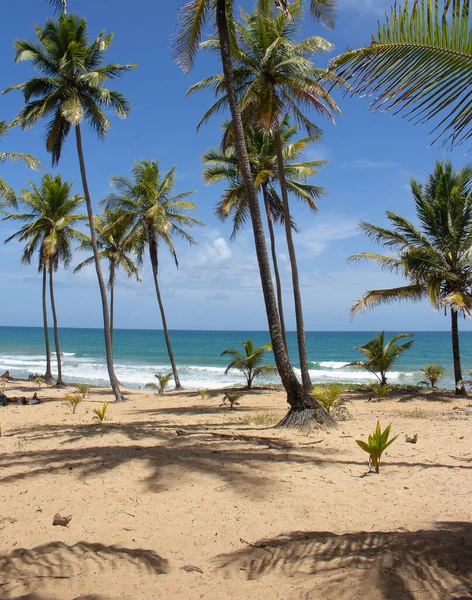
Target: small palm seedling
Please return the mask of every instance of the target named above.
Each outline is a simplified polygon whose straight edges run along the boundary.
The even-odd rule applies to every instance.
[[[341,419],[339,420],[350,418],[351,416],[346,406],[347,400],[341,396],[342,392],[342,386],[336,383],[331,383],[326,386],[317,386],[313,388],[312,393],[313,397],[321,404],[326,411],[336,419]]]
[[[241,405],[238,401],[238,399],[243,395],[239,394],[231,394],[227,393],[223,398],[222,402],[219,406],[227,406],[229,405],[230,410],[234,410],[235,407]]]
[[[444,376],[446,369],[440,365],[433,364],[429,364],[425,367],[420,369],[425,377],[423,381],[419,382],[418,385],[422,385],[429,386],[433,389],[435,389],[439,380]]]
[[[40,389],[42,385],[43,384],[45,383],[45,378],[42,376],[35,376],[34,378],[35,384],[36,382]]]
[[[108,406],[108,403],[106,402],[105,401],[101,409],[96,408],[92,411],[96,416],[100,422],[104,421]]]
[[[163,395],[168,384],[173,375],[172,373],[165,374],[161,373],[154,374],[159,383],[149,382],[145,386],[146,389],[153,389],[157,391],[159,395]]]
[[[84,398],[90,394],[91,390],[91,386],[87,384],[83,383],[79,383],[75,384],[75,387],[80,394],[81,394],[83,400]]]
[[[200,396],[202,400],[205,400],[208,394],[209,389],[198,389],[197,391]]]
[[[369,435],[368,442],[360,440],[355,440],[359,447],[369,454],[369,467],[372,472],[373,468],[378,475],[380,468],[380,459],[384,451],[397,439],[398,435],[389,440],[391,425],[388,425],[382,433],[380,423],[378,422],[374,433]]]
[[[256,378],[266,377],[278,373],[276,366],[263,364],[265,353],[273,351],[270,343],[260,347],[255,347],[251,339],[242,344],[244,348],[244,354],[236,349],[227,349],[220,356],[230,355],[232,359],[225,372],[225,375],[234,370],[239,371],[246,379],[248,390],[252,388],[253,382]]]
[[[391,386],[387,384],[383,384],[373,383],[371,385],[371,390],[375,399],[376,402],[380,402],[387,394],[389,391]]]
[[[67,394],[65,398],[66,398],[66,404],[70,409],[73,415],[74,413],[75,415],[78,405],[82,402],[83,398],[80,394]]]

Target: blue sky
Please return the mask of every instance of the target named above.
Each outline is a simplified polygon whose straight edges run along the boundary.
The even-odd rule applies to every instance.
[[[129,1],[116,0],[111,11],[109,3],[86,0],[69,0],[69,10],[86,15],[92,37],[103,29],[116,35],[109,56],[110,62],[136,63],[140,66],[114,85],[129,98],[133,110],[126,120],[113,119],[111,131],[103,144],[86,132],[84,142],[91,193],[95,204],[109,193],[110,176],[128,174],[136,159],[159,159],[163,170],[177,165],[177,192],[196,189],[197,215],[207,226],[195,232],[196,246],[177,244],[181,267],[177,272],[169,255],[163,251],[161,258],[161,284],[171,329],[266,329],[266,320],[250,229],[242,233],[234,243],[230,241],[230,224],[223,224],[212,214],[222,188],[203,184],[201,154],[210,146],[219,144],[219,120],[215,119],[198,133],[194,127],[213,97],[209,94],[184,95],[187,87],[203,77],[221,71],[213,56],[200,56],[193,72],[187,77],[171,62],[169,39],[181,0],[162,2],[145,0],[132,10]],[[357,230],[360,218],[382,225],[387,208],[413,219],[413,203],[407,186],[410,174],[421,181],[433,167],[436,159],[450,158],[458,168],[467,161],[463,148],[450,153],[429,147],[428,127],[416,127],[396,116],[370,113],[367,99],[337,97],[343,113],[334,127],[327,121],[318,123],[324,129],[324,138],[306,152],[309,157],[329,160],[314,181],[327,189],[328,195],[319,201],[320,211],[316,216],[294,201],[293,214],[302,231],[296,236],[307,330],[447,330],[449,321],[423,304],[409,304],[380,308],[350,321],[349,307],[366,289],[394,285],[400,280],[367,265],[345,265],[348,255],[373,248]],[[21,247],[15,243],[0,247],[0,276],[2,284],[2,307],[0,325],[41,325],[40,279],[35,267],[19,267]],[[336,30],[328,31],[307,19],[304,35],[322,35],[335,44],[337,51],[366,44],[391,0],[339,0],[339,15]],[[13,64],[13,39],[19,37],[33,38],[33,23],[42,24],[52,11],[45,0],[21,0],[4,13],[0,43],[2,87],[27,79],[31,73],[29,64]],[[57,298],[60,326],[101,327],[98,289],[93,268],[75,276],[70,269],[57,274]],[[127,328],[161,328],[149,267],[144,267],[141,286],[120,275],[117,292],[116,326]],[[45,148],[42,124],[28,132],[12,131],[2,144],[2,150],[29,152],[41,160],[45,171],[52,171]],[[287,327],[294,329],[289,272],[282,229],[276,233],[282,272]],[[73,137],[66,144],[58,171],[81,192],[79,173]],[[42,177],[22,165],[2,165],[2,175],[17,191]],[[0,98],[0,119],[12,119],[21,105],[21,94],[14,92]],[[0,223],[1,239],[14,232],[10,223]],[[316,57],[315,63],[324,67],[330,55]],[[75,262],[84,257],[78,252]]]

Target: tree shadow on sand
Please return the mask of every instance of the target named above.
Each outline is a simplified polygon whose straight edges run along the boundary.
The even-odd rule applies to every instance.
[[[388,532],[363,532],[338,535],[328,532],[294,532],[271,539],[260,540],[242,550],[218,556],[214,561],[216,570],[229,578],[239,577],[248,580],[255,580],[269,574],[274,574],[298,584],[307,592],[307,597],[341,600],[366,597],[374,597],[380,600],[453,599],[472,600],[472,524],[467,522],[438,523],[436,528],[431,530]]]
[[[72,546],[58,541],[38,546],[31,549],[20,548],[7,555],[0,555],[0,597],[9,599],[48,600],[37,594],[45,586],[51,586],[51,581],[56,589],[67,592],[68,582],[71,578],[79,576],[85,579],[91,574],[99,572],[112,571],[119,568],[120,572],[128,570],[143,571],[156,575],[168,573],[168,561],[151,550],[126,548],[119,546],[109,546],[99,543],[78,542]],[[101,599],[96,595],[92,594],[88,596],[79,596],[81,600],[91,597]]]

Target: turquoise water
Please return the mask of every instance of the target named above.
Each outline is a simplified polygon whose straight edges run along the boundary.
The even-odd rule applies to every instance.
[[[183,385],[188,388],[213,387],[242,383],[237,374],[223,375],[228,359],[219,355],[227,348],[240,346],[241,340],[252,339],[258,346],[271,341],[267,332],[220,331],[171,331],[171,338]],[[344,366],[347,362],[358,359],[360,355],[353,347],[365,343],[372,338],[374,332],[307,332],[307,352],[312,380],[316,382],[340,381],[345,382],[368,382],[371,378],[362,370]],[[162,331],[148,330],[116,330],[114,334],[114,354],[117,376],[122,383],[131,387],[141,386],[152,380],[154,372],[170,370]],[[103,334],[101,330],[64,328],[60,330],[60,338],[65,380],[104,384],[108,383],[105,363]],[[452,387],[452,363],[450,334],[446,332],[416,332],[414,336],[414,344],[395,365],[389,379],[393,383],[416,383],[421,380],[420,367],[432,362],[441,364],[450,370],[443,381],[443,386]],[[13,327],[0,327],[0,371],[8,369],[14,376],[26,376],[30,373],[43,373],[45,368],[43,330],[39,328]],[[463,369],[472,368],[472,332],[463,332],[461,336],[461,345]],[[294,366],[298,367],[295,332],[288,332],[289,349]],[[396,332],[388,333],[388,338]]]

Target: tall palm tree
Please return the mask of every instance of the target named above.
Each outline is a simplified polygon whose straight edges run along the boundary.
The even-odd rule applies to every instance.
[[[113,340],[114,318],[114,306],[116,275],[118,270],[122,268],[129,278],[134,277],[138,282],[142,282],[139,276],[139,268],[133,260],[130,255],[134,251],[132,241],[128,236],[128,231],[122,222],[117,222],[117,215],[109,211],[105,211],[103,216],[95,215],[95,225],[100,259],[108,261],[109,276],[107,285],[110,292],[110,335]],[[83,261],[74,269],[74,273],[78,272],[87,266],[94,264],[94,256],[93,255]],[[91,242],[91,238],[87,236],[87,239],[82,242],[81,249],[91,251],[92,247]]]
[[[26,82],[12,86],[6,90],[19,89],[23,91],[24,104],[16,121],[25,129],[31,128],[42,118],[50,118],[46,130],[46,148],[52,155],[52,164],[56,165],[60,159],[64,143],[72,126],[75,130],[77,151],[89,223],[94,258],[102,305],[107,366],[111,386],[117,401],[123,400],[114,370],[109,311],[105,284],[101,267],[93,216],[93,209],[88,184],[83,150],[81,124],[87,123],[99,138],[103,138],[109,129],[110,123],[103,109],[113,110],[121,117],[126,117],[130,110],[129,104],[122,94],[103,86],[109,81],[132,69],[136,65],[102,64],[113,39],[113,34],[106,36],[103,31],[93,43],[89,43],[86,20],[77,16],[61,14],[57,20],[49,19],[44,28],[36,27],[37,42],[15,40],[16,53],[15,62],[30,60],[39,75]]]
[[[393,228],[380,227],[366,222],[361,222],[361,228],[369,238],[393,251],[394,255],[385,256],[373,253],[363,253],[350,256],[349,261],[372,261],[387,270],[402,274],[408,281],[407,285],[389,289],[369,291],[355,303],[351,311],[353,316],[359,311],[400,300],[419,300],[428,298],[432,307],[437,310],[450,310],[452,343],[456,394],[465,394],[462,377],[458,328],[458,315],[471,316],[472,309],[472,165],[468,165],[456,172],[447,160],[444,164],[437,162],[434,170],[424,185],[411,178],[410,184],[415,203],[418,227],[400,215],[388,211],[387,216]]]
[[[278,181],[277,155],[275,149],[274,136],[256,127],[247,127],[247,144],[251,168],[257,191],[261,190],[267,219],[277,295],[277,301],[282,332],[286,347],[287,342],[282,297],[282,290],[275,243],[274,223],[283,223],[284,219],[283,207],[275,185]],[[233,240],[249,218],[249,209],[242,179],[238,164],[234,142],[234,136],[227,136],[229,122],[224,122],[225,140],[225,149],[212,148],[203,155],[204,164],[208,165],[204,171],[204,178],[207,183],[214,183],[224,180],[229,184],[216,208],[216,215],[223,221],[233,214],[233,230],[231,238]],[[310,209],[317,211],[316,199],[326,192],[323,188],[307,184],[305,180],[317,173],[317,168],[324,165],[327,161],[309,161],[299,160],[308,143],[318,140],[320,136],[309,136],[293,141],[299,129],[296,125],[290,125],[288,117],[285,117],[281,125],[281,133],[287,189],[296,197],[308,205]],[[297,228],[292,222],[292,228]]]
[[[425,0],[405,1],[404,6],[394,6],[384,25],[379,25],[377,35],[372,37],[370,45],[343,53],[331,61],[330,68],[349,81],[351,92],[365,96],[376,95],[371,105],[373,110],[394,110],[394,114],[402,112],[415,123],[425,123],[431,120],[437,121],[432,131],[436,136],[435,141],[440,138],[451,147],[469,140],[472,135],[472,115],[470,99],[472,88],[472,30],[470,26],[470,0],[446,0],[442,3]]]
[[[308,392],[311,388],[311,380],[309,376],[299,275],[290,219],[290,212],[280,131],[285,114],[292,114],[307,130],[309,134],[319,133],[319,129],[306,115],[306,108],[312,109],[333,120],[333,112],[339,112],[337,105],[323,86],[322,78],[338,84],[337,77],[323,69],[315,68],[310,58],[314,53],[331,50],[333,45],[317,35],[295,43],[295,37],[299,32],[301,26],[294,21],[301,15],[301,0],[297,0],[287,7],[287,14],[274,11],[270,2],[259,0],[252,15],[242,12],[242,21],[235,24],[235,38],[233,46],[237,90],[242,112],[243,122],[255,124],[273,135],[278,166],[278,175],[283,203],[284,223],[291,269],[296,319],[299,356],[303,385]],[[224,85],[224,74],[208,77],[188,89],[188,93],[211,88],[219,98],[206,112],[199,124],[199,127],[228,104],[228,95]],[[219,39],[213,38],[201,45],[205,48],[214,49],[219,47]]]
[[[37,170],[41,168],[40,162],[32,156],[28,154],[8,152],[0,152],[0,164],[3,164],[8,161],[13,162],[23,161],[29,168]],[[16,194],[12,187],[2,178],[0,176],[0,199],[5,200],[0,202],[0,214],[2,214],[4,207],[15,207],[17,203],[17,199]],[[0,140],[7,134],[10,125],[4,121],[0,121]]]
[[[132,170],[132,179],[124,177],[112,177],[111,184],[116,193],[111,193],[105,201],[107,208],[119,212],[118,222],[130,228],[129,239],[136,249],[139,265],[147,249],[151,262],[154,282],[169,358],[172,368],[176,389],[182,389],[172,348],[159,283],[159,244],[163,243],[169,250],[178,268],[178,260],[173,241],[173,237],[179,237],[194,245],[196,240],[184,229],[204,224],[185,212],[196,209],[196,205],[185,199],[195,191],[187,191],[174,196],[172,195],[175,184],[175,167],[163,175],[157,161],[144,160],[136,163]]]
[[[400,344],[396,343],[401,339],[413,336],[409,333],[397,334],[385,343],[385,330],[379,334],[375,334],[373,339],[364,345],[353,348],[359,351],[365,356],[365,361],[356,361],[349,363],[345,366],[354,366],[362,368],[376,376],[381,386],[387,385],[387,373],[390,368],[400,357],[403,352],[411,347],[413,340]]]
[[[5,219],[25,223],[20,229],[4,241],[8,242],[15,239],[26,243],[22,258],[22,264],[30,264],[34,255],[39,254],[39,271],[43,273],[43,308],[47,358],[49,354],[49,342],[47,332],[47,321],[45,304],[46,292],[46,272],[49,272],[49,288],[54,330],[54,335],[58,374],[56,384],[60,385],[64,384],[62,377],[62,369],[57,316],[54,292],[53,274],[58,268],[61,263],[67,268],[70,264],[72,259],[72,243],[83,238],[83,234],[74,228],[79,222],[86,220],[86,216],[76,212],[84,201],[84,197],[79,195],[70,195],[73,184],[62,180],[60,175],[53,176],[46,173],[39,186],[31,182],[31,190],[23,190],[21,201],[22,207],[26,212],[10,213]],[[50,378],[50,368],[47,368],[46,375]]]
[[[228,96],[228,103],[232,118],[238,161],[246,192],[252,223],[255,245],[270,335],[277,367],[287,394],[290,411],[278,426],[283,427],[310,427],[319,422],[329,425],[334,425],[334,421],[312,396],[306,392],[299,382],[292,368],[282,334],[274,291],[259,202],[250,167],[241,110],[236,93],[235,77],[231,52],[233,23],[232,2],[227,0],[190,0],[180,9],[180,29],[174,41],[175,57],[176,61],[186,73],[192,68],[202,34],[207,21],[211,21],[218,34],[220,56],[224,75],[224,83]],[[331,26],[334,20],[333,10],[335,4],[333,0],[310,0],[310,8],[313,16]],[[276,4],[286,9],[286,0],[275,0]]]

